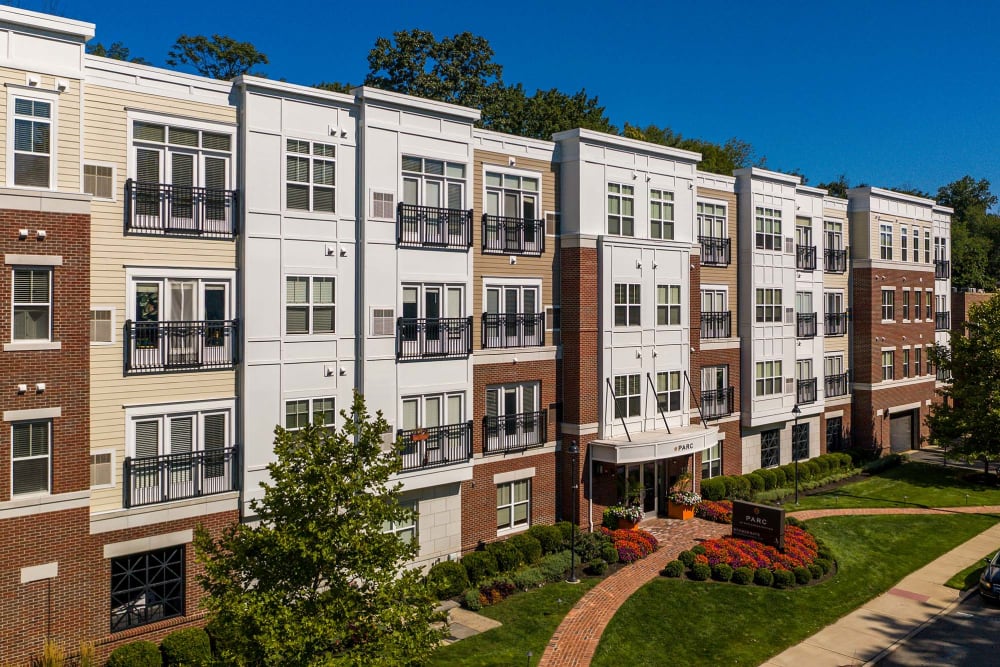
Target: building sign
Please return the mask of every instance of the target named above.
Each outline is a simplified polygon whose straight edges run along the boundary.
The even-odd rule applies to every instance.
[[[693,442],[681,444],[675,445],[674,444],[673,451],[674,454],[687,453],[693,453],[695,450],[695,446]]]
[[[740,501],[733,501],[732,537],[754,540],[777,548],[783,551],[784,547],[784,540],[785,514],[784,509],[765,505]]]

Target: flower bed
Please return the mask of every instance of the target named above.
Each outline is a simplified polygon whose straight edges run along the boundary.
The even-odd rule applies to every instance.
[[[695,508],[695,515],[700,518],[724,524],[732,524],[733,505],[731,500],[715,501],[704,500]]]
[[[640,529],[633,529],[611,530],[602,526],[599,531],[611,538],[618,553],[618,561],[624,564],[629,564],[647,556],[657,550],[659,541],[650,533]]]
[[[711,566],[721,563],[725,563],[734,568],[745,567],[792,570],[796,567],[807,567],[815,561],[818,553],[818,546],[814,538],[805,530],[792,526],[785,526],[785,552],[783,553],[774,547],[753,540],[725,537],[703,542],[705,553],[696,557],[696,562],[703,562]]]

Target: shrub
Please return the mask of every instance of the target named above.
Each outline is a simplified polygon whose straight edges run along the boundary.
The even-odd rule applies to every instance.
[[[542,547],[539,540],[527,534],[522,533],[512,537],[507,541],[520,551],[523,563],[531,565],[537,563],[540,559],[542,555]]]
[[[695,560],[696,554],[689,550],[686,550],[679,553],[677,559],[684,564],[685,567],[690,568],[693,564]]]
[[[602,546],[600,555],[601,559],[610,564],[617,563],[619,558],[617,549],[612,541],[608,541]]]
[[[794,585],[796,580],[792,571],[781,569],[776,569],[773,574],[773,585],[777,588],[788,588]]]
[[[812,579],[818,579],[823,576],[824,572],[821,566],[816,563],[809,565],[808,568]]]
[[[460,594],[470,586],[469,576],[464,565],[457,561],[442,561],[431,567],[427,575],[426,582],[429,590],[439,599],[451,598]]]
[[[571,552],[567,550],[543,557],[539,564],[539,568],[545,577],[546,581],[553,582],[561,580],[571,565]]]
[[[485,551],[477,551],[465,555],[461,560],[461,564],[465,567],[470,583],[475,585],[490,577],[495,576],[498,572],[498,566],[496,559],[492,553]]]
[[[496,604],[512,594],[517,590],[513,580],[508,577],[499,577],[480,587],[479,591],[481,595],[481,599],[485,598],[485,604]]]
[[[667,563],[667,564],[661,571],[661,575],[667,577],[675,578],[679,577],[684,573],[685,567],[684,563],[679,560],[674,560]]]
[[[603,559],[598,558],[590,561],[584,569],[587,574],[595,576],[601,576],[607,571],[608,565]]]
[[[824,477],[830,474],[830,465],[828,460],[824,456],[820,456],[813,460],[818,468],[820,475]]]
[[[800,483],[810,481],[812,478],[812,471],[809,466],[806,465],[807,462],[800,461],[798,471],[798,479]],[[794,485],[794,470],[792,479]]]
[[[706,549],[703,545],[697,544],[690,549],[696,555],[703,555],[706,553]]]
[[[776,487],[777,478],[773,469],[761,469],[755,472],[764,479],[764,490],[770,490]]]
[[[502,573],[511,572],[518,568],[522,562],[522,555],[519,549],[508,541],[492,542],[486,546],[486,552],[492,554],[496,561],[497,565],[497,570]]]
[[[527,567],[515,573],[512,578],[513,582],[518,589],[525,590],[540,587],[545,581],[545,577],[541,569],[534,567]]]
[[[463,598],[463,606],[472,611],[479,611],[483,605],[480,595],[479,589],[470,589],[465,592]]]
[[[160,648],[164,667],[195,667],[208,664],[212,661],[212,653],[210,640],[206,631],[201,628],[188,628],[175,631],[169,634],[161,641]]]
[[[827,546],[823,544],[819,544],[817,551],[817,557],[822,559],[833,560],[833,554],[831,549]]]
[[[736,584],[741,585],[749,585],[754,579],[754,570],[749,567],[740,567],[733,570],[733,573],[731,581]]]
[[[818,557],[814,564],[820,568],[823,575],[829,573],[832,568],[832,561],[826,558]]]
[[[762,586],[771,586],[774,580],[774,576],[770,569],[764,568],[757,568],[754,574],[754,584]]]
[[[613,544],[612,539],[602,531],[590,533],[582,533],[577,536],[575,543],[575,550],[579,558],[583,562],[587,562],[601,557],[605,545]]]
[[[119,647],[111,653],[106,663],[106,667],[162,667],[162,657],[159,649],[155,643],[148,641],[137,641]]]
[[[732,567],[725,563],[721,563],[711,567],[711,575],[714,580],[722,582],[727,582],[731,580],[734,572]]]
[[[748,500],[751,496],[751,482],[744,476],[729,476],[725,478],[726,494],[727,498],[733,499]]]
[[[774,488],[782,488],[787,484],[787,480],[784,469],[779,467],[779,468],[768,469],[775,475],[775,483]]]
[[[786,486],[791,486],[794,484],[795,474],[795,468],[794,463],[781,466],[781,470],[784,472],[786,480]]]
[[[702,480],[700,487],[703,500],[717,501],[725,498],[726,492],[725,482],[719,477]]]
[[[749,482],[750,488],[753,493],[759,492],[765,490],[765,482],[763,477],[756,471],[745,476],[745,479]]]
[[[805,524],[800,520],[793,516],[787,516],[785,520],[786,525],[796,527],[801,529],[806,530]]]
[[[808,460],[804,464],[800,463],[800,466],[804,465],[810,471],[810,480],[818,480],[823,476],[822,471],[818,463],[814,460]]]
[[[865,465],[863,471],[869,474],[877,474],[898,466],[903,463],[903,457],[899,454],[891,454],[877,459]]]
[[[697,562],[692,565],[688,574],[689,578],[696,581],[706,581],[711,575],[712,571],[710,566],[706,563],[697,563]]]
[[[562,547],[562,533],[557,527],[549,525],[538,525],[530,527],[526,534],[536,539],[540,543],[543,555],[558,552]]]
[[[812,573],[808,567],[801,566],[793,569],[792,573],[797,584],[802,585],[809,583],[812,579]]]
[[[571,536],[575,530],[577,537],[579,537],[579,530],[577,526],[571,522],[567,521],[561,521],[556,524],[556,528],[560,531],[562,542],[560,549],[570,548]]]

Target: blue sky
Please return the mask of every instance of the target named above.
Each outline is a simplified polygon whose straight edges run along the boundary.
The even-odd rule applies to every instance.
[[[615,125],[656,123],[686,135],[720,141],[734,136],[751,142],[772,169],[801,169],[813,185],[845,173],[850,181],[890,187],[907,184],[935,193],[938,186],[967,174],[988,178],[1000,192],[1000,75],[1000,2],[930,2],[925,0],[822,3],[773,1],[597,2],[590,0],[525,3],[522,10],[506,11],[503,3],[444,3],[408,1],[344,2],[286,0],[282,2],[181,0],[165,3],[106,0],[18,0],[17,6],[95,22],[100,42],[124,41],[135,53],[161,65],[177,35],[221,33],[252,42],[271,59],[267,75],[306,85],[324,80],[359,82],[367,71],[366,57],[376,38],[402,29],[421,28],[442,36],[468,30],[489,39],[508,82],[523,82],[528,90],[553,87],[598,95]]]

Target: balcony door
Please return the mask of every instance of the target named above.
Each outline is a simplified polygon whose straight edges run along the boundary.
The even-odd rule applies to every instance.
[[[440,464],[457,452],[461,444],[463,416],[463,398],[461,394],[438,394],[402,399],[402,430],[411,433],[403,453],[404,459],[414,459],[404,461],[405,467],[416,467]]]
[[[729,414],[728,397],[728,366],[710,366],[701,368],[702,405],[704,416],[708,418]]]
[[[824,221],[825,241],[825,248],[828,250],[843,250],[843,240],[842,223],[834,221]]]
[[[537,231],[534,223],[538,215],[538,202],[539,178],[487,172],[485,178],[486,189],[485,214],[506,219],[502,224],[498,222],[487,226],[487,247],[500,248],[514,252],[532,248],[536,242]]]
[[[807,219],[799,218],[795,229],[796,243],[799,246],[813,246],[813,239],[812,228]]]
[[[174,367],[192,365],[202,361],[222,362],[222,358],[213,358],[226,353],[226,323],[229,309],[228,282],[165,278],[139,280],[134,283],[135,354],[144,358],[160,354],[165,365]]]
[[[487,388],[486,393],[487,440],[486,451],[514,450],[540,443],[544,437],[537,419],[539,392],[539,383],[521,383]]]
[[[148,502],[191,497],[228,490],[224,479],[228,478],[224,450],[230,446],[228,412],[211,412],[170,414],[136,418],[133,422],[133,479],[130,491]]]
[[[195,148],[189,149],[169,146],[159,147],[135,147],[135,163],[137,187],[136,202],[136,214],[148,218],[164,218],[162,227],[174,232],[195,232],[203,228],[207,231],[225,231],[227,217],[226,192],[229,188],[230,158],[225,156],[203,154]],[[147,220],[143,226],[149,226],[151,221]]]
[[[536,337],[539,324],[536,320],[538,305],[538,288],[530,286],[487,286],[486,291],[486,326],[487,347],[516,347],[528,344]]]

